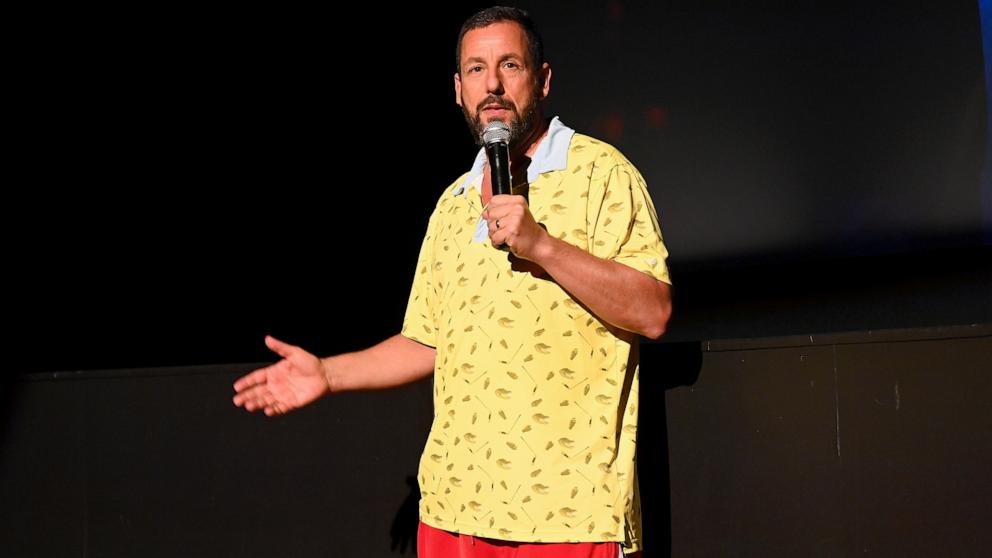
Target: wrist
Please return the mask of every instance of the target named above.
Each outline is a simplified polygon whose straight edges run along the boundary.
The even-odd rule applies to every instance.
[[[327,386],[327,391],[330,393],[334,393],[341,390],[340,381],[336,374],[337,368],[332,361],[333,357],[328,357],[324,358],[318,358],[320,365],[320,370]]]
[[[532,250],[532,256],[531,261],[543,267],[547,262],[553,258],[556,248],[555,244],[557,240],[548,233],[542,226],[540,234],[534,244]]]

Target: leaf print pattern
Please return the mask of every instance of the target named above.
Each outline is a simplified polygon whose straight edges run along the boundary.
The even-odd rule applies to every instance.
[[[434,419],[418,472],[421,519],[439,528],[510,540],[529,541],[560,539],[630,541],[628,551],[639,547],[641,526],[634,465],[637,432],[638,366],[629,361],[631,346],[613,327],[599,320],[549,278],[512,270],[506,253],[472,240],[483,206],[474,185],[455,196],[458,181],[442,195],[430,219],[415,269],[402,335],[438,349],[434,377]],[[529,188],[529,208],[551,234],[605,259],[612,259],[667,282],[666,254],[642,177],[613,147],[576,134],[569,148],[568,169],[543,173]]]

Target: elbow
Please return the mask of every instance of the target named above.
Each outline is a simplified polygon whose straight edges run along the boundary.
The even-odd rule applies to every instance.
[[[641,332],[642,335],[652,340],[656,340],[663,336],[666,331],[667,323],[663,322],[657,322],[649,325]]]
[[[657,310],[651,318],[645,325],[640,333],[644,336],[652,340],[656,340],[663,336],[667,330],[668,323],[671,316],[671,302],[667,300],[658,306]]]
[[[670,315],[670,310],[666,310],[659,316],[644,325],[639,333],[645,337],[652,340],[656,340],[663,336],[666,331],[667,331],[668,319]]]

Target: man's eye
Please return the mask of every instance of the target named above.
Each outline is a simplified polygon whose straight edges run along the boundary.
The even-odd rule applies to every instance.
[[[482,70],[481,66],[471,66],[468,71],[471,73],[476,73]]]
[[[511,69],[518,69],[519,67],[518,63],[512,62],[505,62],[504,67]]]

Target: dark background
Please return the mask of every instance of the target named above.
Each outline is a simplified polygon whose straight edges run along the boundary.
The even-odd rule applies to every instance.
[[[601,20],[576,12],[549,11],[554,28],[552,59],[559,59],[560,111],[582,127],[621,145],[648,177],[675,252],[685,262],[768,253],[814,252],[824,257],[912,250],[982,230],[980,175],[986,143],[986,98],[978,1],[961,1],[932,6],[874,3],[820,5],[808,2],[730,6],[705,2],[689,7],[671,3],[609,2]],[[596,75],[599,87],[584,87]]]
[[[478,5],[449,10],[345,6],[318,13],[283,8],[177,9],[46,14],[26,50],[32,54],[24,89],[31,122],[16,150],[22,172],[8,199],[8,317],[14,326],[12,372],[250,361],[268,358],[260,339],[269,332],[323,354],[368,345],[399,330],[420,238],[438,193],[468,167],[475,151],[453,98],[453,47],[459,25]],[[671,253],[677,305],[670,341],[972,323],[992,320],[988,223],[982,221],[982,158],[988,147],[978,3],[964,0],[925,7],[798,3],[783,4],[579,2],[567,8],[537,1],[530,9],[543,27],[554,72],[550,111],[576,129],[614,142],[634,161],[650,184]]]

